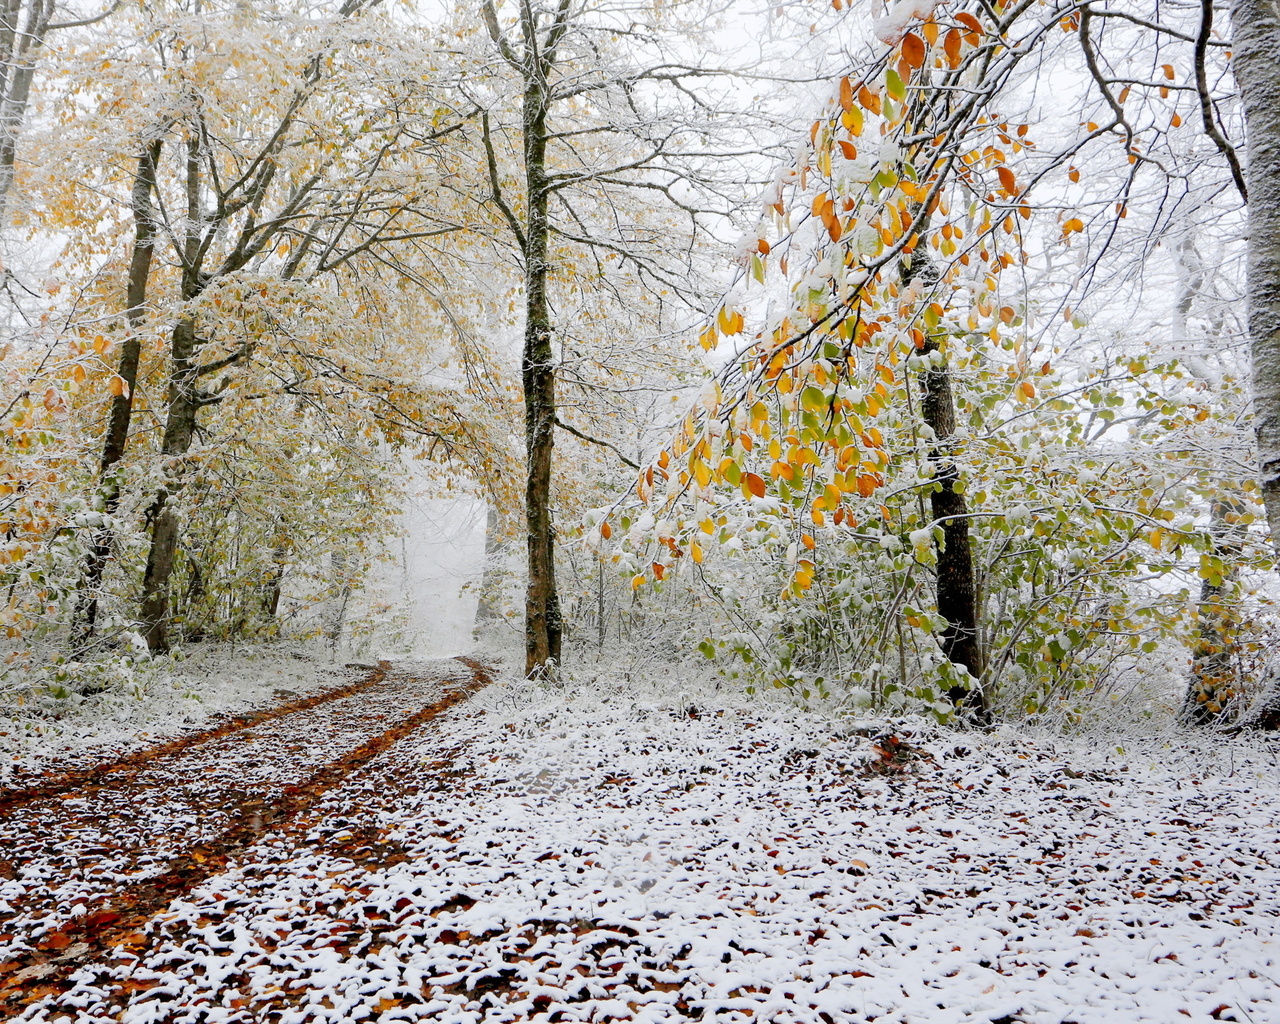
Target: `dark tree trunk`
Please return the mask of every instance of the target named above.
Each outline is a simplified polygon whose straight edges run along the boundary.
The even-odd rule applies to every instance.
[[[1193,661],[1181,715],[1185,724],[1201,726],[1217,724],[1238,693],[1238,678],[1232,609],[1235,604],[1232,593],[1238,573],[1237,566],[1242,542],[1237,517],[1241,509],[1233,502],[1215,501],[1212,506],[1210,528],[1215,554],[1224,566],[1219,581],[1203,579],[1197,613],[1201,635],[1193,651]]]
[[[524,100],[524,144],[528,213],[525,253],[526,318],[522,367],[527,462],[526,519],[528,550],[528,580],[526,596],[526,673],[532,676],[552,670],[560,663],[562,625],[555,575],[555,536],[551,513],[551,488],[556,406],[554,356],[551,342],[552,326],[546,290],[548,271],[548,198],[545,162],[547,139],[545,83],[541,68],[527,79]]]
[[[135,223],[135,238],[126,287],[126,313],[128,332],[122,344],[117,373],[124,383],[123,391],[112,398],[99,472],[99,502],[104,515],[111,516],[118,510],[121,491],[120,477],[115,468],[123,457],[129,434],[141,352],[141,331],[145,321],[146,299],[155,242],[155,226],[152,196],[155,187],[156,169],[162,143],[156,139],[139,158],[132,191],[132,212]],[[93,635],[99,608],[99,592],[113,542],[113,530],[105,524],[96,534],[87,558],[79,618],[81,634],[87,638]]]
[[[169,599],[168,584],[174,568],[180,525],[171,497],[181,485],[181,461],[191,447],[200,405],[193,363],[197,343],[195,322],[190,318],[184,318],[174,327],[171,343],[173,369],[170,382],[168,408],[161,450],[166,480],[159,490],[151,510],[152,536],[143,583],[140,617],[149,651],[160,653],[168,650],[167,624]]]
[[[948,447],[956,428],[956,414],[949,367],[944,363],[926,370],[921,376],[923,419],[935,435],[930,457],[934,464],[934,488],[930,496],[933,520],[942,524],[945,540],[937,552],[936,585],[937,609],[949,624],[942,636],[942,649],[949,661],[967,669],[973,680],[972,687],[956,686],[949,691],[948,697],[972,719],[984,722],[990,715],[982,683],[986,662],[981,641],[975,580],[969,534],[967,501],[955,488],[960,475]],[[935,340],[926,341],[924,352],[929,355],[939,350]]]
[[[277,616],[282,593],[282,587],[287,555],[287,550],[283,537],[278,537],[273,549],[272,564],[265,581],[262,599],[262,612],[268,621],[273,621]]]
[[[552,672],[561,661],[562,621],[555,575],[555,536],[551,508],[552,464],[556,421],[555,366],[552,338],[553,326],[547,292],[549,268],[549,200],[551,189],[545,166],[549,136],[547,118],[551,92],[549,78],[557,66],[556,49],[570,22],[570,0],[559,0],[544,31],[540,34],[540,12],[530,0],[520,0],[520,23],[523,46],[518,54],[501,32],[492,0],[485,0],[480,9],[489,33],[503,57],[520,75],[523,87],[521,132],[525,175],[526,211],[523,226],[503,199],[486,116],[483,125],[495,198],[520,245],[525,266],[526,314],[522,367],[526,446],[526,482],[525,501],[528,579],[526,593],[526,674],[532,678]]]

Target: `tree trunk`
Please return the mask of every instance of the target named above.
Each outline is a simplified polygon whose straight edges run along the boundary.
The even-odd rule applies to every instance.
[[[23,0],[0,0],[0,121],[0,226],[4,223],[9,192],[13,181],[17,139],[25,121],[38,53],[44,42],[56,0],[30,0],[24,17]]]
[[[1280,559],[1280,13],[1270,0],[1233,0],[1231,7],[1233,34],[1233,68],[1243,102],[1247,140],[1246,176],[1249,194],[1248,215],[1247,307],[1251,343],[1254,416],[1260,471],[1260,485],[1273,548]],[[1259,708],[1280,707],[1280,673],[1272,671],[1258,703]],[[1255,712],[1248,716],[1252,723],[1268,729],[1280,726],[1280,714],[1260,716]]]
[[[501,518],[496,505],[490,505],[487,510],[485,534],[484,565],[479,590],[473,634],[478,640],[488,627],[502,620],[502,582],[505,576],[507,544],[501,533]]]
[[[1185,724],[1203,726],[1217,723],[1236,695],[1238,684],[1236,668],[1233,609],[1235,604],[1233,593],[1241,547],[1240,528],[1237,517],[1241,509],[1233,503],[1219,500],[1212,504],[1210,529],[1216,555],[1222,563],[1222,575],[1216,582],[1208,578],[1202,579],[1197,615],[1200,628],[1200,638],[1193,651],[1193,662],[1181,714]]]
[[[274,543],[272,554],[272,564],[264,583],[262,599],[262,611],[268,622],[274,622],[278,614],[287,557],[288,552],[282,525]]]
[[[522,119],[527,205],[524,254],[525,264],[526,310],[522,371],[526,440],[526,526],[528,553],[526,603],[526,674],[531,677],[550,673],[561,660],[562,621],[555,575],[555,535],[551,512],[551,489],[556,405],[552,326],[547,293],[549,262],[548,184],[546,175],[547,125],[547,74],[554,65],[554,42],[539,54],[535,16],[525,4],[525,67]]]
[[[128,274],[126,297],[127,336],[122,344],[117,373],[124,383],[123,391],[112,398],[99,472],[99,504],[105,516],[113,516],[119,505],[121,486],[115,467],[123,457],[128,439],[141,353],[141,331],[145,321],[146,296],[154,250],[155,226],[152,196],[155,187],[156,169],[162,143],[156,139],[139,158],[132,191],[132,212],[135,223],[135,241]],[[113,542],[113,531],[108,523],[96,533],[87,559],[79,616],[81,634],[86,638],[93,637],[99,606],[99,591]]]
[[[942,524],[945,542],[937,551],[936,586],[937,609],[949,624],[942,636],[942,650],[950,662],[966,669],[973,681],[970,687],[954,686],[948,693],[949,698],[973,720],[985,722],[990,714],[982,684],[985,662],[979,629],[975,581],[969,535],[967,501],[956,489],[960,473],[947,447],[955,434],[956,414],[949,367],[944,363],[930,368],[921,375],[923,418],[935,437],[930,459],[934,462],[934,488],[930,496],[933,520]],[[929,354],[939,351],[936,340],[928,339],[923,352]]]
[[[197,415],[200,407],[193,364],[196,347],[195,321],[188,317],[181,320],[173,329],[171,345],[173,367],[170,384],[168,410],[161,450],[167,480],[159,489],[151,511],[153,523],[152,537],[143,584],[140,617],[149,650],[155,653],[167,652],[168,584],[173,571],[179,533],[179,519],[170,497],[181,485],[181,460],[189,450],[194,436]]]

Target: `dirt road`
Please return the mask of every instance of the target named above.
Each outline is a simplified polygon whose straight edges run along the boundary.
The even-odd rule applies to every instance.
[[[72,973],[89,964],[135,957],[147,945],[146,924],[173,902],[271,838],[312,828],[315,807],[333,790],[351,788],[366,794],[365,804],[394,799],[408,786],[423,784],[421,774],[387,770],[379,756],[490,681],[483,665],[468,659],[454,659],[406,672],[384,662],[352,684],[278,707],[84,771],[74,772],[25,789],[0,794],[0,1015],[18,1015],[24,1006],[61,992]],[[396,855],[368,825],[355,820],[327,839],[356,857],[385,859]]]

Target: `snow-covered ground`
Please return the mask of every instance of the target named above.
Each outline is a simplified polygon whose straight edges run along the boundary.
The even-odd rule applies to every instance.
[[[1279,749],[1270,738],[1071,740],[892,729],[879,736],[845,720],[701,689],[674,679],[622,685],[599,679],[563,691],[499,684],[392,748],[327,795],[302,823],[264,836],[236,865],[174,902],[118,961],[81,970],[74,988],[27,1011],[29,1020],[213,1021],[715,1021],[1089,1024],[1093,1022],[1274,1021],[1280,996]]]
[[[225,718],[348,682],[360,673],[334,660],[318,646],[212,644],[187,649],[174,658],[140,659],[119,669],[128,676],[101,693],[33,696],[21,704],[10,704],[0,718],[0,788],[14,783],[16,775],[65,769],[79,763],[93,763],[120,753],[203,728]]]

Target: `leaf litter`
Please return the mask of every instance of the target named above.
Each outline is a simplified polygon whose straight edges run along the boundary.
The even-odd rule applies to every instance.
[[[222,868],[173,900],[112,952],[22,1011],[19,1020],[159,1022],[446,1021],[552,1021],[1011,1022],[1268,1020],[1280,989],[1276,925],[1280,904],[1275,749],[1266,737],[1239,742],[1226,755],[1215,737],[1176,746],[1160,739],[1129,742],[1123,752],[1090,741],[953,734],[908,724],[860,727],[829,716],[759,703],[710,707],[685,691],[596,685],[561,691],[498,685],[379,751],[284,825],[267,828]]]

